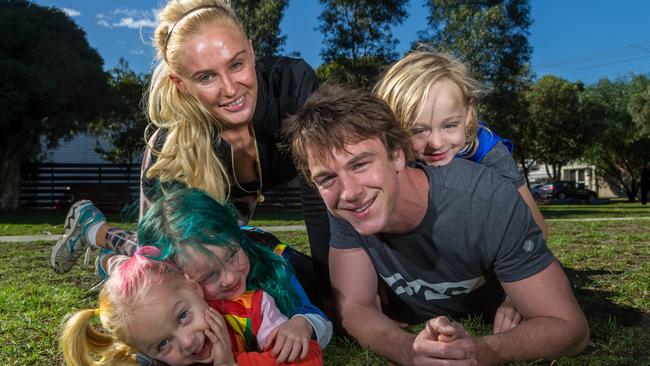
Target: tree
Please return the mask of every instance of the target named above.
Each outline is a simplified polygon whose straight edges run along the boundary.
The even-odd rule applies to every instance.
[[[257,57],[276,55],[282,50],[286,37],[280,35],[280,23],[286,8],[288,4],[288,0],[231,0],[231,4],[239,18],[243,23],[248,36],[252,39],[254,49],[256,53]]]
[[[598,174],[609,183],[613,190],[624,193],[632,203],[635,200],[639,185],[640,173],[645,163],[649,161],[650,145],[650,134],[639,127],[630,113],[630,106],[633,102],[633,89],[628,80],[624,79],[613,81],[602,79],[596,85],[586,88],[581,99],[581,114],[595,122],[597,126],[595,130],[600,138],[589,146],[585,155],[585,160],[596,166]]]
[[[110,108],[90,125],[92,131],[98,136],[102,137],[113,145],[109,148],[104,147],[98,141],[95,150],[106,160],[121,164],[127,164],[133,162],[136,157],[141,154],[144,149],[144,131],[148,122],[147,116],[144,110],[142,102],[148,79],[147,75],[139,75],[130,69],[126,60],[121,58],[116,67],[109,71],[110,77],[108,83],[110,90],[110,96],[106,103]]]
[[[638,126],[641,129],[650,135],[650,80],[647,75],[635,75],[631,81],[631,95],[628,110],[634,121]]]
[[[530,87],[532,78],[529,68],[531,48],[528,42],[530,19],[530,5],[528,0],[484,0],[466,1],[444,0],[429,0],[425,3],[430,12],[427,29],[419,32],[419,42],[429,43],[437,49],[450,52],[460,57],[469,65],[474,77],[484,82],[490,92],[479,104],[479,118],[485,121],[500,134],[513,140],[516,144],[514,152],[515,158],[526,168],[526,150],[530,149],[534,142],[527,139],[531,136],[528,122],[526,101],[521,94]]]
[[[89,46],[84,32],[60,10],[38,6],[24,0],[1,0],[0,5],[0,31],[3,35],[0,39],[0,127],[5,132],[0,138],[0,209],[12,209],[18,206],[19,198],[21,163],[38,158],[43,141],[48,147],[56,146],[59,139],[69,137],[85,126],[85,122],[91,119],[102,110],[106,87],[106,74],[102,69],[103,61],[97,52]]]
[[[344,82],[363,87],[370,87],[376,80],[382,67],[396,59],[398,55],[395,49],[398,42],[393,35],[391,27],[402,23],[406,17],[406,0],[318,0],[325,7],[319,18],[321,25],[317,28],[324,34],[324,48],[320,51],[324,62],[318,69],[317,73],[320,78],[338,82]]]
[[[586,145],[590,143],[592,127],[589,119],[583,119],[579,111],[579,93],[582,88],[582,84],[575,84],[554,76],[543,76],[526,94],[529,110],[529,118],[527,122],[528,127],[536,133],[530,143],[536,147],[537,156],[530,157],[552,166],[552,171],[548,173],[552,179],[559,179],[560,168],[570,162],[582,157]]]

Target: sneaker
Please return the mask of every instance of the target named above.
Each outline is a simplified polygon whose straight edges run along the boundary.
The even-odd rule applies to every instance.
[[[62,274],[68,272],[87,247],[86,233],[92,224],[98,223],[106,220],[104,215],[95,207],[91,201],[85,200],[77,202],[70,207],[65,220],[64,233],[53,248],[51,256],[51,265],[55,272]]]
[[[95,271],[98,276],[101,280],[104,280],[108,278],[108,275],[107,268],[105,268],[104,269],[103,260],[107,255],[110,256],[116,255],[115,254],[112,250],[104,248],[101,248],[99,253],[95,261]]]

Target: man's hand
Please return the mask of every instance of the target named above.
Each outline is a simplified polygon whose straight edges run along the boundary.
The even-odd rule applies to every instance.
[[[472,366],[479,365],[475,354],[476,348],[474,341],[463,327],[459,324],[454,322],[450,322],[448,318],[442,316],[428,320],[425,329],[418,334],[413,344],[411,365],[445,365]]]
[[[496,311],[493,327],[493,334],[503,333],[515,327],[521,322],[523,318],[519,312],[517,311],[509,297],[506,297],[505,301],[502,303]]]
[[[276,358],[276,364],[288,362],[289,363],[304,359],[308,355],[309,349],[309,341],[311,340],[313,329],[310,323],[303,317],[298,316],[290,319],[283,324],[277,327],[268,335],[264,349],[266,350],[273,345],[273,347],[270,353],[272,357]]]
[[[225,322],[221,314],[209,307],[206,311],[205,315],[209,328],[205,332],[206,337],[211,341],[212,346],[213,366],[229,366],[236,365],[235,359],[231,349],[231,345]]]

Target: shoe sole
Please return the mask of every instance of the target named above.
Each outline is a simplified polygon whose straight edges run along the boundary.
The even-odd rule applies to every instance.
[[[53,269],[56,273],[62,274],[68,272],[72,268],[73,262],[66,268],[60,268],[57,265],[57,254],[62,246],[66,245],[69,238],[76,228],[79,223],[79,214],[80,216],[79,207],[91,201],[87,200],[83,200],[75,203],[71,206],[66,216],[64,227],[64,232],[62,236],[55,245],[52,250],[50,262]]]

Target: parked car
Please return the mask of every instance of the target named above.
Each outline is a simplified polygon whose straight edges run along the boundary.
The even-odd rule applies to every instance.
[[[535,184],[529,187],[532,195],[535,200],[539,200],[543,198],[542,197],[541,189],[543,186],[543,184]]]
[[[580,199],[590,201],[597,199],[597,192],[587,189],[584,184],[571,181],[555,181],[542,186],[540,190],[541,197],[545,199],[557,199],[561,200],[570,199]]]

